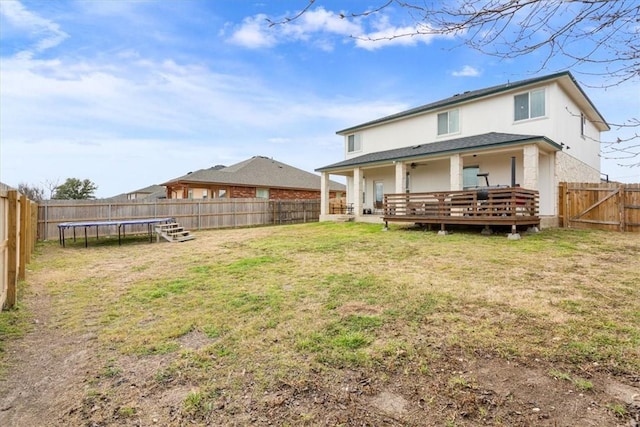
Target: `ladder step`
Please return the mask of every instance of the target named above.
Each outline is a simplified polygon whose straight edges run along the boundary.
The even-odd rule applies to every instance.
[[[181,242],[190,240],[195,239],[195,236],[191,235],[190,231],[186,230],[178,223],[168,223],[164,224],[160,224],[155,227],[155,230],[158,235],[158,240],[162,236],[166,240],[173,243],[177,242]]]

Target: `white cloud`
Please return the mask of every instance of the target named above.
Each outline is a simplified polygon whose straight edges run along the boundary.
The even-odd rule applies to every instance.
[[[285,24],[279,24],[271,25],[266,14],[260,14],[244,19],[241,25],[235,28],[229,40],[232,43],[253,49],[274,47],[278,44],[294,41],[310,41],[312,34],[315,38],[319,35],[331,35],[348,36],[361,33],[361,27],[347,19],[342,19],[339,15],[321,8],[309,11],[302,15],[299,19],[291,21]],[[332,47],[327,39],[323,39],[314,44],[323,50],[330,51]]]
[[[474,67],[473,67],[469,65],[465,65],[459,70],[454,71],[453,70],[452,75],[458,77],[475,77],[480,75],[480,71]]]
[[[16,185],[20,182],[38,184],[47,180],[70,177],[89,178],[99,185],[98,196],[106,197],[170,179],[190,171],[219,163],[231,164],[255,155],[267,155],[309,171],[334,161],[342,155],[342,142],[334,133],[336,129],[401,110],[406,106],[343,99],[339,102],[332,96],[325,98],[297,91],[283,92],[251,76],[223,74],[198,65],[182,64],[170,59],[151,60],[129,51],[124,60],[113,56],[108,64],[86,59],[76,62],[69,59],[44,60],[9,58],[0,58],[0,88],[3,108],[0,136],[2,142],[1,181]],[[293,143],[309,148],[301,159],[294,153],[276,151]],[[316,155],[308,155],[309,150],[316,150]],[[28,157],[28,167],[21,161]]]
[[[35,43],[29,48],[18,53],[17,56],[24,59],[29,59],[46,50],[57,46],[70,36],[61,30],[59,25],[52,21],[43,18],[28,10],[17,0],[0,2],[0,14],[7,19],[7,21],[19,31],[24,31],[36,39]]]
[[[332,12],[320,7],[306,12],[297,19],[283,24],[278,24],[271,26],[267,15],[261,14],[244,19],[241,25],[236,27],[229,40],[233,43],[249,48],[257,48],[274,47],[279,44],[295,41],[312,41],[315,46],[326,51],[331,51],[336,41],[336,37],[343,41],[345,37],[351,39],[356,47],[368,50],[373,50],[385,47],[401,45],[408,46],[414,46],[421,43],[428,44],[436,37],[453,37],[432,34],[431,28],[427,25],[419,23],[413,26],[395,26],[391,24],[388,16],[380,14],[378,18],[358,19],[344,17],[339,13]],[[366,22],[372,26],[372,31],[367,31],[363,26]]]
[[[260,14],[253,17],[244,18],[242,25],[234,32],[229,40],[231,43],[252,49],[256,49],[275,46],[277,42],[274,32],[270,30],[267,20],[267,16],[263,14]]]

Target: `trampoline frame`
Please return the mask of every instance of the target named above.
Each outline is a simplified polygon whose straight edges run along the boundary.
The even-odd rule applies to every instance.
[[[58,224],[59,234],[59,242],[61,246],[66,247],[65,242],[65,230],[72,227],[73,233],[73,241],[76,242],[76,228],[84,227],[85,247],[88,247],[88,236],[87,229],[96,226],[96,241],[98,238],[99,227],[104,226],[117,226],[118,236],[118,244],[121,245],[121,238],[126,236],[126,231],[125,226],[130,225],[147,225],[147,229],[150,243],[152,242],[152,225],[162,223],[166,223],[175,222],[174,218],[145,218],[141,219],[106,221],[95,221],[67,222]]]

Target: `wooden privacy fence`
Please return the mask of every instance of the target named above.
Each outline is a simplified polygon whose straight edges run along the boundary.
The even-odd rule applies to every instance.
[[[37,205],[15,190],[0,190],[0,308],[11,308],[17,303],[17,281],[25,279],[26,271],[26,266],[30,261],[31,255],[35,248],[37,224]]]
[[[640,184],[600,183],[561,183],[559,190],[559,217],[561,225],[568,228],[590,228],[615,231],[640,232]]]
[[[158,218],[172,217],[187,230],[244,227],[275,224],[287,224],[319,221],[320,200],[272,200],[252,198],[247,199],[162,199],[153,201],[137,200],[118,201],[92,200],[48,200],[39,205],[38,224],[38,239],[43,240],[58,239],[58,224],[65,222],[84,221],[115,221],[125,219]],[[114,232],[113,227],[98,227],[97,235],[106,236]],[[146,227],[135,229],[131,232],[146,232]]]

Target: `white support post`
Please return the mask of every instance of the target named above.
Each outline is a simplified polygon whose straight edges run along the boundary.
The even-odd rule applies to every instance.
[[[354,212],[355,216],[357,217],[361,216],[363,211],[362,196],[362,188],[363,174],[361,168],[354,168],[353,184],[354,196],[353,194]]]
[[[450,190],[454,191],[463,190],[463,164],[461,156],[459,154],[455,154],[450,156]]]
[[[397,194],[404,193],[406,189],[406,163],[399,161],[395,163],[395,193]]]
[[[329,185],[330,183],[329,174],[325,172],[321,172],[321,198],[320,213],[321,217],[325,215],[328,215],[329,211],[329,200],[330,196]]]

